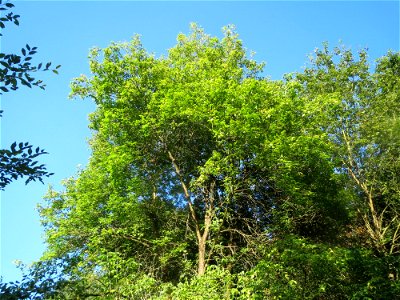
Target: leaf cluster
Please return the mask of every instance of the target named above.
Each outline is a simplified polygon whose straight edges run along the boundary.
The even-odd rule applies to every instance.
[[[20,84],[29,87],[36,86],[44,90],[45,86],[42,80],[33,78],[33,73],[40,71],[47,71],[51,70],[58,75],[58,69],[62,66],[58,65],[53,69],[51,69],[51,61],[45,64],[41,63],[37,65],[33,65],[31,61],[33,57],[37,52],[37,47],[31,47],[27,44],[21,48],[21,55],[13,53],[10,54],[6,53],[0,53],[0,83],[1,81],[0,90],[3,92],[7,92],[17,90]],[[13,12],[9,12],[0,18],[0,27],[5,29],[5,22],[12,22],[18,26],[19,24],[19,15],[15,15]],[[14,7],[14,4],[8,2],[0,1],[0,11],[6,11]]]
[[[48,177],[54,174],[47,172],[44,164],[38,165],[38,161],[34,160],[39,156],[48,153],[38,147],[35,149],[28,143],[18,143],[14,142],[10,147],[10,149],[0,149],[0,189],[3,190],[10,183],[20,177],[26,176],[27,178],[25,182],[26,184],[32,181],[36,181],[37,180],[43,183],[43,177]]]

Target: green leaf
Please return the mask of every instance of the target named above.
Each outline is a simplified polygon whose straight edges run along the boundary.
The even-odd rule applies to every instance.
[[[31,83],[30,83],[23,78],[20,78],[22,84],[30,88],[32,87]]]

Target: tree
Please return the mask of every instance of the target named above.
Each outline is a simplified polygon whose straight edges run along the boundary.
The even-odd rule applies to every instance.
[[[319,98],[324,97],[336,99],[336,104],[331,110],[331,123],[325,130],[336,145],[336,156],[338,160],[337,171],[349,176],[350,189],[354,192],[355,200],[352,204],[358,216],[364,224],[363,232],[369,237],[369,241],[377,251],[385,255],[399,252],[400,232],[398,197],[400,186],[398,181],[399,167],[398,142],[399,123],[396,115],[399,110],[398,92],[399,54],[389,53],[378,61],[375,74],[370,74],[366,51],[360,51],[357,60],[349,49],[336,47],[332,54],[326,44],[322,50],[317,50],[311,66],[302,74],[298,74],[296,80],[303,84],[305,96],[311,98]]]
[[[164,190],[175,191],[168,196],[178,205],[186,205],[198,246],[198,274],[204,274],[206,264],[206,246],[219,202],[225,201],[220,197],[222,191],[221,180],[213,170],[220,161],[218,150],[223,148],[224,140],[216,141],[216,135],[223,137],[222,127],[230,116],[219,115],[229,97],[238,98],[234,93],[241,80],[248,80],[249,86],[259,67],[253,62],[247,59],[240,43],[228,28],[224,41],[220,41],[205,35],[201,29],[195,27],[191,36],[187,37],[179,35],[177,48],[171,49],[168,58],[157,60],[146,53],[136,38],[130,45],[113,45],[104,51],[104,62],[98,62],[99,50],[92,52],[92,72],[99,75],[90,80],[79,78],[72,87],[75,95],[94,98],[99,107],[92,120],[93,128],[99,131],[99,137],[104,135],[107,141],[121,147],[126,147],[137,156],[132,158],[132,168],[139,170],[153,186],[156,197]],[[115,120],[124,130],[117,132]],[[231,115],[235,113],[233,103]],[[253,86],[258,88],[255,80]]]
[[[130,274],[150,274],[159,281],[175,282],[181,276],[192,276],[192,263],[197,264],[197,275],[203,275],[208,265],[221,264],[234,272],[253,267],[259,258],[257,247],[284,233],[282,223],[292,220],[292,227],[299,226],[309,213],[316,215],[315,210],[305,208],[311,204],[324,211],[323,197],[334,196],[338,189],[321,189],[327,181],[333,182],[333,169],[325,152],[327,139],[311,117],[317,113],[316,103],[307,103],[295,93],[296,86],[269,81],[260,76],[262,65],[249,58],[237,35],[231,27],[224,28],[224,37],[220,39],[206,35],[201,28],[193,25],[191,35],[179,35],[177,45],[170,50],[167,57],[156,58],[146,52],[137,37],[131,43],[113,44],[104,50],[96,49],[91,51],[90,64],[93,77],[76,78],[72,85],[72,95],[91,98],[97,103],[97,109],[91,116],[91,128],[95,133],[91,143],[93,155],[88,168],[66,184],[66,191],[62,193],[49,191],[49,204],[41,209],[49,245],[48,258],[75,257],[67,269],[85,277],[98,276],[110,283],[108,275],[118,281],[129,276],[105,265],[112,255],[118,266],[128,263],[140,269]],[[302,120],[298,118],[298,114],[308,117]],[[130,270],[126,266],[117,270]],[[293,206],[297,208],[295,217]],[[173,275],[166,270],[174,270]]]
[[[19,177],[27,177],[26,183],[37,180],[42,182],[42,178],[51,176],[52,173],[47,172],[44,165],[37,165],[38,162],[34,160],[36,157],[48,153],[38,148],[33,152],[33,146],[26,143],[18,143],[14,142],[9,149],[0,149],[0,190],[3,190],[11,182]],[[43,89],[46,88],[42,81],[34,78],[32,74],[40,70],[48,71],[51,65],[50,61],[43,67],[43,63],[40,63],[36,66],[32,65],[31,60],[37,52],[37,47],[30,47],[28,44],[20,50],[22,55],[14,54],[0,53],[0,91],[0,95],[4,92],[14,91],[18,89],[20,84],[28,87],[37,86]],[[15,15],[13,12],[9,12],[0,18],[0,27],[5,28],[5,22],[12,22],[16,25],[19,26],[19,15]],[[6,11],[14,7],[13,3],[0,1],[0,11]],[[59,66],[52,70],[57,75]],[[3,112],[4,111],[0,111],[0,118]]]

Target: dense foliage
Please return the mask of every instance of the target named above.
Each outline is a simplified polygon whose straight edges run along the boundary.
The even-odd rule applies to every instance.
[[[399,107],[400,53],[390,53],[378,60],[374,72],[369,65],[365,50],[355,54],[342,46],[331,51],[327,45],[317,50],[305,72],[287,75],[283,80],[273,81],[263,75],[263,66],[249,57],[233,28],[226,26],[222,40],[206,34],[194,24],[190,35],[178,34],[177,45],[170,49],[167,56],[158,58],[146,52],[137,36],[130,43],[114,44],[105,49],[93,49],[90,55],[91,77],[81,76],[72,82],[72,97],[91,98],[98,107],[90,116],[92,157],[87,167],[65,182],[63,191],[49,190],[40,212],[46,232],[48,248],[42,259],[30,269],[22,283],[1,285],[6,299],[205,299],[396,299],[400,293],[399,269],[400,229],[399,139],[400,135]]]

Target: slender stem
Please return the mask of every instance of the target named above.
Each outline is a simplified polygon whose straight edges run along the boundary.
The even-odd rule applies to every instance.
[[[201,235],[199,225],[193,205],[193,204],[190,197],[189,191],[183,179],[181,174],[180,169],[176,161],[176,160],[170,151],[168,149],[168,155],[174,168],[177,175],[178,175],[181,185],[183,189],[186,200],[188,204],[191,216],[194,221],[197,240],[200,241],[201,239]]]

